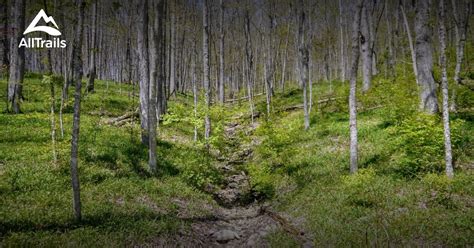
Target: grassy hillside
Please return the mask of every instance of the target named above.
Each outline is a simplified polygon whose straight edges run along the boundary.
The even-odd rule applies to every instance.
[[[57,131],[59,161],[53,165],[51,147],[49,102],[49,87],[38,75],[30,75],[25,82],[22,115],[0,114],[0,239],[2,246],[118,246],[150,243],[158,237],[165,238],[187,230],[192,222],[210,215],[215,203],[205,187],[222,184],[222,177],[217,168],[235,144],[241,142],[255,142],[252,158],[240,166],[250,177],[252,191],[256,199],[266,201],[274,208],[289,215],[303,226],[317,246],[388,246],[414,246],[429,245],[464,246],[474,245],[474,171],[474,94],[466,88],[458,88],[458,104],[460,111],[452,116],[453,141],[456,171],[455,179],[450,180],[443,176],[443,153],[442,124],[438,116],[425,116],[417,112],[417,90],[408,77],[393,81],[376,78],[372,89],[364,95],[359,95],[359,129],[360,173],[348,176],[349,140],[346,84],[334,81],[332,93],[326,83],[316,83],[313,88],[314,104],[311,115],[311,129],[303,131],[303,112],[298,106],[303,100],[299,89],[288,89],[273,99],[271,116],[266,116],[264,98],[257,99],[257,110],[260,114],[253,134],[241,134],[232,140],[225,136],[225,124],[232,121],[247,126],[251,125],[246,101],[212,109],[213,127],[212,150],[207,154],[200,136],[198,142],[192,142],[194,124],[200,125],[198,132],[202,134],[201,105],[197,119],[193,117],[191,97],[181,96],[170,102],[169,110],[159,127],[158,161],[159,175],[152,175],[148,170],[146,148],[139,143],[138,119],[121,126],[107,124],[109,119],[137,109],[137,98],[130,96],[131,87],[103,81],[98,81],[96,93],[83,97],[82,110],[79,165],[84,221],[76,224],[72,218],[69,166],[72,97],[67,101],[64,118],[64,137]],[[286,234],[277,232],[267,237],[272,246],[293,246],[298,244]],[[7,88],[4,78],[0,83],[0,88]],[[5,110],[5,102],[1,102],[0,109]],[[59,84],[55,95],[60,96]]]

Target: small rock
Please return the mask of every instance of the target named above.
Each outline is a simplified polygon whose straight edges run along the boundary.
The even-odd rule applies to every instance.
[[[238,239],[240,238],[238,234],[235,232],[231,230],[221,230],[212,234],[212,236],[216,241],[224,243],[234,239]]]

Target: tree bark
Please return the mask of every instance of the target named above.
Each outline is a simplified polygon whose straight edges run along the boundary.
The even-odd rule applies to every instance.
[[[203,76],[205,95],[205,103],[206,107],[205,112],[205,137],[206,143],[209,149],[209,144],[208,144],[211,132],[210,108],[211,102],[211,95],[210,78],[209,65],[210,67],[209,58],[209,32],[208,17],[209,19],[208,12],[208,0],[203,0]]]
[[[160,55],[160,50],[162,39],[161,35],[163,34],[162,25],[163,11],[161,11],[163,7],[163,0],[158,2],[154,1],[150,4],[151,9],[155,9],[154,22],[152,23],[151,34],[151,39],[149,43],[150,47],[150,71],[149,94],[148,122],[149,132],[149,165],[150,169],[153,173],[157,173],[157,156],[156,152],[157,146],[156,142],[157,118],[157,100],[157,89],[159,84],[160,72],[162,67],[163,59]]]
[[[301,84],[303,88],[303,94],[304,116],[304,129],[308,131],[310,124],[309,118],[308,103],[308,95],[307,91],[308,79],[309,56],[308,45],[306,44],[304,31],[305,32],[306,15],[304,7],[304,0],[299,1],[301,9],[299,16],[298,36],[299,40],[300,69],[300,76]]]
[[[371,85],[372,69],[373,57],[372,59],[373,54],[371,48],[371,39],[372,39],[370,30],[369,19],[368,7],[367,4],[364,4],[362,12],[361,23],[361,37],[360,39],[362,51],[362,59],[363,65],[362,63],[363,75],[363,82],[362,91],[365,92],[369,89]]]
[[[357,173],[358,167],[358,141],[357,118],[356,90],[357,82],[357,75],[360,52],[359,43],[363,37],[359,37],[361,25],[361,18],[364,0],[359,0],[357,4],[356,11],[353,23],[352,40],[352,62],[350,74],[350,90],[349,95],[350,135],[350,170],[351,174]]]
[[[138,53],[139,61],[140,81],[139,85],[140,105],[140,110],[141,132],[142,143],[145,145],[149,144],[148,124],[149,100],[149,81],[150,83],[149,75],[149,56],[148,51],[149,47],[148,42],[148,25],[149,21],[148,12],[148,0],[144,0],[139,2],[139,27],[137,43],[138,43]]]
[[[415,52],[416,54],[416,61],[418,72],[418,81],[420,85],[420,109],[430,114],[438,113],[438,103],[436,93],[436,86],[433,74],[432,36],[432,33],[429,21],[430,15],[430,0],[421,0],[417,1],[415,26],[416,36]]]
[[[414,72],[415,78],[417,85],[419,85],[418,72],[417,64],[416,60],[416,56],[413,39],[412,36],[410,29],[409,23],[407,18],[403,4],[400,3],[400,7],[404,23],[405,28],[407,33],[408,41],[409,44],[412,61],[413,70]]]
[[[79,144],[80,122],[81,94],[83,70],[82,65],[81,51],[83,38],[83,32],[84,14],[85,2],[82,0],[76,0],[76,7],[78,8],[76,30],[72,51],[72,69],[73,79],[75,86],[74,103],[73,124],[71,146],[71,178],[73,193],[73,202],[74,214],[77,221],[81,220],[81,212],[80,189],[78,171],[78,152]]]
[[[391,77],[395,75],[394,66],[393,38],[391,21],[389,15],[390,0],[385,0],[385,14],[384,12],[386,22],[387,30],[387,43],[388,51],[386,64],[387,68],[386,67],[387,75]]]
[[[224,40],[225,36],[224,29],[224,11],[225,11],[224,7],[223,0],[220,0],[220,27],[219,48],[220,52],[219,57],[219,88],[218,86],[219,94],[218,92],[219,97],[219,101],[222,105],[223,104],[225,100],[224,73],[225,69],[224,58]]]
[[[449,177],[453,177],[454,173],[453,169],[452,158],[451,137],[449,115],[449,103],[448,82],[447,69],[446,46],[446,38],[445,15],[445,5],[444,0],[439,0],[439,29],[440,51],[440,63],[442,74],[442,95],[443,97],[442,104],[444,132],[445,158],[445,163],[446,175]]]
[[[464,49],[466,41],[466,34],[468,27],[469,23],[469,19],[471,8],[472,2],[469,3],[466,1],[465,11],[464,16],[460,16],[460,14],[458,11],[458,4],[462,1],[451,0],[452,8],[454,19],[455,24],[456,44],[456,63],[454,76],[454,80],[457,85],[461,82],[460,74],[464,57]],[[452,96],[450,109],[453,111],[456,111],[456,105],[455,101],[456,95],[456,90],[455,92],[456,87],[453,87],[452,92]]]
[[[250,28],[250,15],[248,9],[247,9],[245,13],[245,29],[246,45],[245,52],[246,50],[247,66],[246,80],[247,82],[247,92],[248,96],[251,115],[251,122],[253,125],[254,121],[254,113],[253,92],[253,72],[252,74],[253,66],[253,57],[252,42]]]
[[[25,0],[16,0],[14,6],[14,20],[12,24],[13,35],[12,40],[13,44],[11,47],[11,52],[10,57],[11,61],[8,85],[8,104],[7,109],[12,111],[13,113],[18,114],[20,113],[20,102],[22,99],[22,91],[25,67],[25,47],[18,47],[22,38],[22,33],[24,29],[25,23]]]
[[[345,65],[345,61],[344,46],[345,48],[344,42],[343,27],[344,29],[343,17],[342,0],[339,0],[339,18],[340,44],[340,66],[341,76],[341,80],[344,81],[346,80]]]
[[[92,25],[91,32],[91,45],[89,49],[90,51],[89,81],[88,80],[87,91],[89,93],[93,93],[94,91],[94,81],[96,77],[96,56],[95,56],[97,49],[96,45],[97,21],[97,8],[98,0],[94,0],[92,4],[92,20],[91,27]]]
[[[3,53],[1,58],[2,64],[5,68],[6,69],[8,69],[9,65],[9,35],[8,37],[9,29],[9,20],[10,16],[9,15],[10,11],[9,10],[10,6],[8,4],[9,0],[2,0],[2,4],[0,4],[0,14],[2,15],[2,19],[0,23],[2,23],[3,33],[4,35],[2,36],[1,43]]]

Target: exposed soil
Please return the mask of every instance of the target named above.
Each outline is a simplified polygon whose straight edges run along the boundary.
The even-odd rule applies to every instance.
[[[183,229],[176,235],[157,238],[151,245],[161,247],[270,247],[266,237],[269,233],[280,231],[288,234],[303,247],[312,247],[312,240],[288,217],[271,209],[256,192],[252,191],[249,177],[243,169],[243,165],[252,157],[253,147],[259,142],[253,138],[250,143],[243,143],[238,135],[250,136],[258,125],[244,126],[236,122],[226,125],[225,132],[228,143],[228,150],[222,159],[223,163],[219,167],[225,177],[224,183],[220,186],[209,185],[209,192],[217,203],[217,207],[203,206],[211,210],[212,215],[203,219],[191,219],[190,228]]]

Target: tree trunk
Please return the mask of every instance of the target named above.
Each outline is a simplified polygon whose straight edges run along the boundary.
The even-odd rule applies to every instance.
[[[97,8],[98,0],[92,2],[92,16],[91,41],[91,45],[89,49],[90,50],[89,75],[89,79],[86,91],[89,93],[93,93],[94,91],[94,82],[96,75],[96,60],[95,55],[97,50],[96,46],[97,20]]]
[[[170,66],[170,73],[169,77],[170,79],[169,84],[169,88],[170,96],[175,96],[176,90],[176,83],[175,74],[176,76],[175,63],[176,37],[176,18],[175,7],[175,3],[174,1],[170,1],[170,52],[169,56],[170,62],[169,68]]]
[[[9,20],[10,16],[9,15],[10,11],[9,10],[10,6],[8,4],[9,0],[2,0],[2,4],[0,4],[0,13],[2,16],[0,23],[2,23],[3,33],[4,35],[2,36],[1,43],[3,53],[1,59],[2,65],[6,68],[4,69],[8,69],[9,65],[9,49],[10,51],[9,44],[9,35],[8,37]]]
[[[82,65],[81,52],[83,37],[83,30],[84,14],[85,2],[82,0],[76,0],[76,5],[78,9],[77,17],[76,32],[74,38],[72,53],[72,68],[73,80],[75,84],[73,124],[71,146],[71,172],[73,195],[73,202],[74,214],[77,221],[81,220],[81,212],[80,189],[78,171],[78,153],[79,143],[80,121],[81,94],[83,70]]]
[[[20,113],[20,102],[22,99],[22,89],[24,76],[25,66],[25,46],[18,47],[22,38],[22,31],[24,30],[25,22],[25,0],[16,0],[14,7],[14,18],[12,30],[13,30],[13,34],[12,41],[14,45],[11,46],[11,52],[10,57],[11,61],[8,85],[8,104],[7,109],[12,111],[13,113],[18,114]]]
[[[361,23],[361,40],[362,56],[363,82],[362,91],[365,92],[369,89],[371,85],[372,69],[373,57],[372,59],[373,54],[370,46],[372,37],[371,36],[369,21],[369,17],[368,8],[367,4],[364,4],[362,12]]]
[[[211,132],[211,124],[210,115],[211,95],[210,76],[209,65],[210,67],[209,56],[209,32],[208,17],[209,19],[208,12],[208,0],[203,0],[203,76],[205,95],[205,103],[206,107],[205,114],[205,137],[206,143],[209,149],[209,140]]]
[[[339,21],[340,41],[340,66],[341,76],[341,80],[344,81],[346,80],[345,71],[345,63],[344,44],[344,39],[343,30],[344,26],[343,21],[343,17],[342,0],[339,0]]]
[[[406,15],[405,10],[402,4],[400,4],[400,7],[404,23],[405,28],[407,33],[408,41],[409,44],[412,61],[412,64],[415,77],[417,85],[419,85],[418,72],[417,64],[416,59],[416,55],[415,51],[414,46],[412,35],[410,29],[409,23]]]
[[[193,41],[193,48],[191,61],[191,69],[192,81],[193,99],[193,103],[194,105],[193,114],[196,122],[198,115],[198,92],[196,78],[196,60],[197,54],[195,41]],[[198,138],[198,127],[195,123],[194,128],[194,133],[193,140],[196,142]]]
[[[452,159],[451,136],[449,118],[449,103],[448,82],[447,69],[446,46],[446,39],[445,16],[445,5],[444,0],[439,0],[439,29],[440,51],[440,63],[442,74],[442,95],[443,97],[442,104],[444,131],[445,158],[446,174],[449,177],[453,177],[454,174],[453,169]]]
[[[463,60],[464,58],[464,49],[466,41],[466,34],[469,23],[469,19],[471,8],[472,2],[468,3],[466,0],[465,12],[463,17],[458,11],[456,0],[451,0],[454,19],[455,24],[456,42],[456,62],[454,78],[455,83],[458,84],[461,82],[460,74]],[[455,101],[456,95],[455,91],[456,87],[453,87],[452,92],[452,96],[450,109],[453,111],[456,111],[456,105]],[[458,2],[462,1],[457,1]]]
[[[308,101],[308,97],[307,90],[308,80],[309,54],[307,45],[305,41],[305,27],[306,19],[304,5],[304,0],[299,1],[301,9],[299,16],[298,36],[299,40],[300,67],[300,78],[303,89],[304,121],[304,129],[308,131],[310,124],[309,120]]]
[[[386,67],[387,75],[391,77],[395,75],[394,66],[394,61],[393,42],[392,25],[389,16],[389,7],[390,2],[389,0],[385,0],[385,11],[384,13],[386,22],[387,30],[387,41],[388,51],[386,64],[387,68]]]
[[[149,165],[150,169],[153,173],[157,173],[156,135],[157,125],[157,99],[157,90],[159,83],[160,72],[162,67],[163,59],[160,55],[160,49],[162,41],[161,35],[163,34],[162,25],[163,11],[161,11],[163,6],[163,0],[157,2],[153,2],[150,4],[151,9],[155,9],[154,22],[152,23],[151,34],[151,39],[149,43],[150,47],[150,71],[149,94],[148,122],[149,132]]]
[[[218,86],[219,94],[218,92],[219,97],[219,101],[222,105],[223,104],[225,100],[224,73],[225,67],[224,60],[224,40],[225,36],[224,29],[224,7],[223,0],[220,0],[220,31],[219,48],[220,52],[219,57],[219,88]]]
[[[245,27],[246,45],[245,52],[246,50],[247,66],[247,80],[246,78],[247,84],[247,92],[248,96],[251,115],[251,122],[253,125],[254,121],[254,113],[253,92],[253,76],[252,72],[253,68],[253,57],[252,42],[250,28],[250,15],[248,9],[247,9],[245,13]]]
[[[148,35],[148,25],[149,21],[148,12],[148,0],[143,0],[145,1],[140,1],[139,12],[139,27],[137,43],[138,43],[138,51],[140,74],[139,94],[140,96],[140,110],[141,132],[142,142],[145,146],[149,144],[148,124],[149,100],[149,84],[150,80],[149,78],[150,74],[149,74]]]
[[[355,15],[353,23],[352,42],[352,62],[350,74],[350,90],[349,94],[350,134],[350,172],[353,174],[357,172],[358,168],[358,141],[357,118],[356,90],[357,82],[357,75],[360,52],[359,43],[363,37],[359,37],[360,30],[361,26],[361,19],[364,0],[359,0],[357,6]]]
[[[415,26],[416,36],[415,53],[416,51],[416,60],[418,71],[418,81],[420,85],[420,109],[430,114],[438,113],[438,105],[436,93],[436,86],[433,74],[432,36],[432,34],[429,20],[430,18],[430,0],[423,1],[417,1]]]

